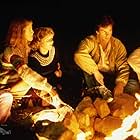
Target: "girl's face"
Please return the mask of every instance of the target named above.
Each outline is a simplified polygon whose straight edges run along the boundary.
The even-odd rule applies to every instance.
[[[41,44],[40,47],[44,49],[49,50],[52,48],[54,42],[53,39],[53,35],[50,35],[45,37],[41,40]]]
[[[27,41],[32,41],[33,39],[33,34],[34,32],[32,28],[32,23],[28,24],[24,29],[24,36]]]

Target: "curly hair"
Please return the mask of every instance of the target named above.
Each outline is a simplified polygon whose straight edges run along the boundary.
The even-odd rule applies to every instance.
[[[30,49],[29,45],[28,47],[28,43],[29,43],[25,37],[25,34],[24,34],[26,27],[33,24],[33,21],[30,19],[19,18],[12,20],[12,21],[9,26],[8,32],[5,40],[5,44],[7,48],[11,48],[13,54],[19,55],[20,57],[24,58],[24,62],[27,62],[28,60],[28,56],[27,51],[31,50]],[[9,55],[6,53],[9,53],[9,51],[6,51],[7,50],[9,49],[6,49],[4,55],[4,58],[8,60]]]
[[[36,28],[34,31],[33,39],[31,43],[30,42],[30,46],[32,50],[36,50],[39,49],[40,45],[40,41],[46,37],[48,36],[49,38],[50,35],[54,36],[54,32],[52,28],[50,27],[38,27],[40,28]]]

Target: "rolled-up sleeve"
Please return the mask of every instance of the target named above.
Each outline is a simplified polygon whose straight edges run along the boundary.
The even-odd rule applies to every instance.
[[[15,69],[19,75],[19,77],[23,80],[29,85],[33,88],[46,91],[49,92],[51,91],[52,87],[47,81],[47,78],[42,77],[41,75],[34,71],[30,68],[26,65],[28,64],[24,64],[24,62],[22,58],[23,57],[21,57],[17,55],[13,55],[11,58],[10,62],[12,63],[15,68]]]
[[[91,51],[95,49],[95,42],[90,40],[87,38],[86,39],[81,41],[79,45],[79,47],[74,54],[74,60],[77,65],[84,71],[91,75],[96,71],[98,70],[97,64],[95,62],[92,58],[91,54],[90,56]]]

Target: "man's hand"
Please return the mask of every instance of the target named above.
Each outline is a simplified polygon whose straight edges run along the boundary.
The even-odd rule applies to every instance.
[[[124,84],[120,82],[121,83],[117,83],[115,87],[113,92],[114,94],[114,96],[118,96],[122,94],[123,94],[124,90]]]
[[[100,85],[104,85],[104,81],[103,80],[104,78],[102,74],[98,71],[97,70],[94,74],[95,78]]]

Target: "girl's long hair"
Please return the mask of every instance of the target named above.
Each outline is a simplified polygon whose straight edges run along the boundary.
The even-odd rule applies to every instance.
[[[24,36],[23,32],[25,27],[33,22],[31,21],[33,20],[27,19],[17,19],[13,20],[10,24],[6,38],[6,45],[10,46],[14,48],[21,45],[21,44],[24,45],[25,45],[26,41],[24,37]]]
[[[25,63],[29,62],[28,61],[28,53],[30,49],[29,45],[28,47],[28,43],[29,43],[25,37],[24,31],[25,27],[26,27],[30,24],[32,24],[32,20],[26,19],[16,19],[12,21],[9,27],[5,42],[6,47],[10,47],[12,51],[12,53],[20,56],[23,58]]]

